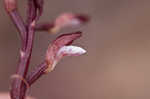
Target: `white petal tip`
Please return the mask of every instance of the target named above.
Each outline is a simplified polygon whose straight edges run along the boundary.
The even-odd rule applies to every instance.
[[[74,46],[65,46],[63,47],[59,50],[58,55],[63,54],[69,56],[78,56],[86,53],[86,50],[80,47]]]

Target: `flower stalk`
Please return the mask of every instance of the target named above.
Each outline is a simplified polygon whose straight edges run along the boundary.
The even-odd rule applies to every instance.
[[[67,13],[63,14],[56,18],[56,20],[51,23],[49,22],[42,23],[38,23],[38,21],[43,13],[43,10],[44,0],[28,0],[27,17],[25,23],[24,21],[20,15],[17,5],[17,0],[4,0],[5,8],[12,21],[16,27],[19,33],[21,40],[20,56],[19,58],[18,65],[16,71],[15,77],[12,82],[11,87],[10,93],[11,99],[25,99],[26,97],[26,91],[28,88],[28,86],[30,86],[35,83],[38,79],[49,72],[53,70],[57,63],[58,62],[65,56],[78,56],[83,54],[87,51],[79,47],[71,45],[73,41],[81,37],[81,32],[76,32],[65,34],[62,35],[58,37],[49,45],[47,50],[46,53],[44,61],[35,68],[32,72],[28,73],[28,68],[29,68],[33,45],[35,33],[37,31],[46,31],[51,33],[55,33],[61,30],[61,29],[69,26],[74,27],[79,26],[87,22],[89,18],[85,15],[79,14]]]

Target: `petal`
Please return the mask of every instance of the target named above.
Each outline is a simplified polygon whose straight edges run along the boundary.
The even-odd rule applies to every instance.
[[[78,56],[86,53],[86,49],[85,51],[83,48],[75,46],[70,46],[72,45],[68,46],[64,46],[61,48],[59,50],[57,54],[57,57],[62,56]]]
[[[70,46],[72,45],[68,46],[64,46],[59,49],[55,58],[52,65],[51,64],[51,68],[47,69],[46,72],[48,72],[52,71],[60,60],[65,56],[78,56],[86,53],[86,49],[85,51],[83,48],[75,46]]]
[[[53,44],[58,46],[59,48],[63,46],[72,44],[72,42],[80,37],[81,37],[82,33],[79,31],[78,32],[63,34],[61,36],[57,37],[55,41],[54,40]]]

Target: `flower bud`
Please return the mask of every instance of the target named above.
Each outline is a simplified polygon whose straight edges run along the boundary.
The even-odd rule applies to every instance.
[[[17,9],[17,0],[4,0],[6,11],[10,12],[16,9]]]

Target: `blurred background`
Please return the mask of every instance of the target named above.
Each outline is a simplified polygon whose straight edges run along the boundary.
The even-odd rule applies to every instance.
[[[37,98],[38,99],[149,99],[150,97],[150,31],[150,0],[45,0],[45,10],[43,15],[40,21],[53,21],[56,17],[62,13],[67,12],[83,13],[87,14],[91,17],[91,21],[85,26],[79,29],[84,32],[84,36],[73,43],[86,49],[88,53],[82,56],[76,57],[67,57],[60,62],[56,67],[54,71],[44,76],[36,82],[28,92],[28,94]],[[18,61],[20,42],[19,36],[15,28],[7,14],[5,13],[3,4],[3,0],[0,0],[0,8],[1,6],[0,15],[0,91],[5,92],[9,90],[10,84],[10,76],[15,73],[16,66]],[[38,32],[35,38],[31,67],[32,68],[41,62],[44,58],[47,47],[50,42],[55,39],[58,35],[75,30],[67,30],[55,35],[50,35],[45,32]],[[25,16],[26,0],[20,0],[19,3],[20,11],[23,17]]]

